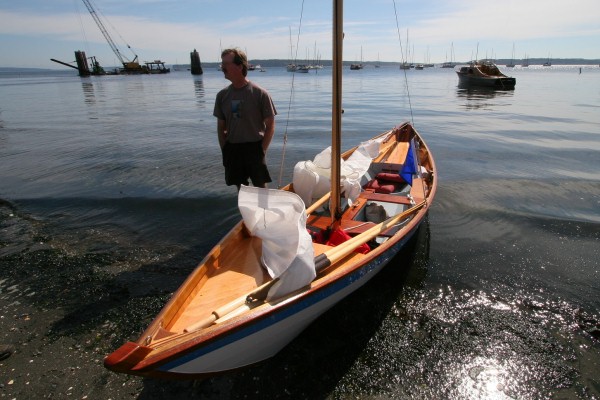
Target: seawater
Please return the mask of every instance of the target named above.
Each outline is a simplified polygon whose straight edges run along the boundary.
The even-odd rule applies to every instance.
[[[600,397],[600,384],[597,375],[600,359],[598,336],[594,336],[600,315],[600,67],[570,66],[515,68],[504,71],[518,80],[514,91],[459,88],[454,70],[435,68],[406,72],[390,66],[343,72],[343,149],[347,148],[410,119],[431,148],[438,168],[439,192],[417,240],[374,281],[326,314],[274,359],[242,372],[185,387],[191,393],[210,396],[216,386],[233,396],[258,391],[265,396],[276,395],[259,382],[277,378],[291,397],[501,398]],[[140,330],[205,254],[238,219],[235,189],[225,186],[213,112],[215,94],[228,84],[219,71],[207,67],[203,76],[191,76],[189,71],[174,71],[168,75],[79,78],[69,71],[0,72],[0,198],[11,207],[10,216],[43,232],[43,242],[77,257],[101,256],[109,260],[90,265],[82,262],[76,267],[82,274],[102,269],[113,286],[127,289],[117,306],[95,309],[93,318],[80,322],[88,327],[115,311],[125,312],[136,304],[143,312],[129,316]],[[267,156],[275,188],[290,181],[295,163],[312,158],[331,143],[331,69],[291,75],[282,66],[249,73],[249,78],[271,92],[278,111],[276,134]],[[40,241],[40,235],[7,228],[2,237],[2,280],[14,279],[14,268],[27,272],[28,263],[14,264],[15,255]],[[134,338],[123,329],[110,345]],[[160,384],[145,383],[145,395],[150,396]],[[76,299],[64,307],[77,308]]]

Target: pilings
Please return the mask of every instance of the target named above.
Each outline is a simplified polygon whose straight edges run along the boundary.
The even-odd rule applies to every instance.
[[[91,75],[88,64],[85,52],[83,51],[75,51],[75,59],[76,57],[77,68],[79,72],[79,76],[83,76],[82,77]]]
[[[201,64],[199,53],[198,53],[195,48],[194,51],[190,53],[191,61],[191,74],[194,75],[201,75],[203,74],[203,70]]]

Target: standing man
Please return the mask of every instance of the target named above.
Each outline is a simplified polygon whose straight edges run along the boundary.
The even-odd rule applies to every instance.
[[[264,188],[271,179],[265,160],[267,150],[274,134],[276,109],[268,92],[247,79],[248,63],[246,54],[238,49],[225,49],[221,54],[223,76],[232,83],[217,94],[213,114],[218,120],[217,129],[219,144],[221,148],[225,170],[226,185],[236,185],[239,191],[241,184],[248,185],[248,177],[254,186]]]

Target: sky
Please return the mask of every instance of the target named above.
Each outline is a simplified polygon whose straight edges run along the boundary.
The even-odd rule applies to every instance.
[[[382,61],[400,62],[408,57],[409,61],[439,63],[452,60],[467,61],[476,58],[577,58],[600,59],[600,0],[506,0],[491,2],[461,0],[345,0],[344,5],[344,61]],[[169,64],[190,62],[189,53],[196,48],[203,62],[218,62],[221,48],[238,47],[247,52],[249,59],[314,59],[316,54],[320,59],[331,59],[332,4],[325,0],[92,0],[92,4],[121,53],[130,60],[137,54],[140,62],[159,59]],[[95,56],[102,66],[116,66],[120,64],[82,0],[0,0],[0,67],[65,68],[49,59],[74,62],[74,50],[84,50],[88,57]]]

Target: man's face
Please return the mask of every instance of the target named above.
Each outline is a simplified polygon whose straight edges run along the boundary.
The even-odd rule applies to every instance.
[[[241,75],[242,71],[242,66],[234,63],[234,54],[229,53],[222,57],[222,61],[221,65],[224,76],[226,79],[230,80],[234,77]]]

